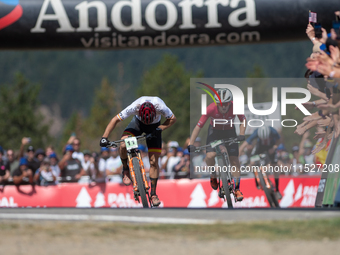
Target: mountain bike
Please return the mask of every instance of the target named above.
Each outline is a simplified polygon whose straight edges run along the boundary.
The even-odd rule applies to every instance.
[[[140,152],[138,149],[138,141],[144,140],[148,138],[147,134],[141,136],[133,137],[129,137],[124,139],[111,142],[109,144],[107,147],[118,147],[118,144],[125,143],[127,151],[129,171],[130,171],[130,176],[132,180],[134,196],[135,200],[140,203],[140,196],[143,208],[149,208],[149,203],[151,207],[152,205],[151,198],[149,194],[149,187],[144,166]]]
[[[240,142],[235,138],[231,138],[226,140],[217,140],[208,145],[201,146],[196,148],[195,152],[199,152],[204,149],[210,148],[210,147],[214,149],[216,153],[217,164],[218,174],[218,191],[219,197],[224,199],[224,201],[227,200],[228,208],[233,208],[233,202],[232,204],[231,194],[233,194],[236,203],[236,199],[234,186],[234,182],[230,171],[232,167],[230,164],[229,156],[227,150],[225,146],[226,144],[230,146],[231,144]],[[221,185],[221,181],[222,179],[222,187]],[[215,168],[216,171],[216,165]]]
[[[254,173],[258,185],[259,185],[260,189],[264,191],[268,201],[269,205],[273,208],[280,208],[280,207],[279,203],[275,195],[274,186],[270,179],[268,177],[266,172],[263,168],[263,166],[268,165],[266,164],[267,154],[258,154],[260,155],[255,155],[250,158],[250,161],[254,162],[256,167]]]

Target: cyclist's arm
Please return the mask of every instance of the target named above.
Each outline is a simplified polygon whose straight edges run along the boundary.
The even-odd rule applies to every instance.
[[[167,119],[166,120],[164,123],[157,127],[159,128],[163,130],[163,131],[171,126],[175,123],[177,119],[176,119],[175,115],[172,115],[172,117]]]
[[[117,115],[114,117],[113,117],[107,126],[104,133],[102,137],[106,137],[107,138],[113,130],[116,127],[117,123],[121,121],[118,117]]]
[[[194,129],[190,138],[190,144],[188,145],[193,145],[201,130],[201,126],[200,128],[197,124]]]
[[[247,125],[245,121],[244,124],[245,122],[245,125],[241,124],[240,125],[240,130],[239,135],[245,135],[246,126]]]
[[[239,148],[239,154],[241,155],[244,150],[246,147],[247,146],[249,145],[247,141],[244,141]],[[241,135],[241,130],[240,133]]]

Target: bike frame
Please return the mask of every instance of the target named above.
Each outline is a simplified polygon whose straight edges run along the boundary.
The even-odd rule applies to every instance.
[[[136,178],[135,171],[133,164],[133,159],[137,157],[142,175],[143,180],[145,187],[146,192],[149,197],[148,191],[150,187],[147,180],[145,168],[142,159],[140,151],[136,148],[128,149],[127,147],[128,167],[129,165],[130,176],[132,180],[134,193],[139,195],[138,191],[138,187]],[[127,139],[131,138],[131,136],[128,136],[130,137],[124,139],[113,142],[109,145],[116,148],[118,143],[124,143],[128,142]],[[139,136],[135,137],[137,141],[145,140],[146,136],[144,134],[143,136]]]

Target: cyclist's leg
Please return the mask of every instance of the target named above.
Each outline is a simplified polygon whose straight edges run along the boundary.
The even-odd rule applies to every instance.
[[[150,164],[149,179],[150,177],[151,186],[151,190],[150,194],[153,206],[159,206],[160,202],[160,201],[156,193],[157,181],[158,181],[159,173],[159,166],[158,162],[160,154],[161,154],[162,140],[161,134],[160,134],[156,137],[154,137],[146,141],[148,148],[148,152]],[[147,134],[151,133],[158,127],[160,123],[156,123],[158,124],[147,125],[149,126],[143,125],[145,124],[141,125],[141,131],[146,133]]]
[[[216,140],[221,139],[223,138],[219,132],[217,131],[219,130],[213,130],[213,129],[210,124],[208,130],[208,134],[206,142],[207,145]],[[209,147],[209,148],[206,149],[206,156],[205,161],[208,167],[210,166],[214,166],[215,165],[215,161],[216,153],[214,149]],[[211,171],[210,174],[210,181],[211,187],[215,190],[217,190],[218,186],[216,171]]]
[[[119,148],[119,152],[120,156],[123,166],[123,172],[122,170],[123,178],[123,183],[126,185],[130,185],[131,183],[129,170],[128,163],[127,152],[125,143],[121,143]],[[124,131],[122,135],[121,139],[125,139],[129,136],[137,136],[141,134],[140,128],[139,121],[136,117],[134,117]]]
[[[273,170],[274,177],[275,183],[275,191],[277,199],[280,200],[282,197],[281,193],[279,191],[279,181],[280,171],[277,171]],[[270,162],[273,168],[274,170],[276,165],[277,167],[277,162],[278,162],[276,150],[269,150],[268,153],[268,157],[269,155]]]

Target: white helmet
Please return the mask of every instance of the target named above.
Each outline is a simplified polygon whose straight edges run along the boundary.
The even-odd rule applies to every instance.
[[[270,127],[266,126],[261,126],[263,127],[258,128],[258,137],[262,140],[268,139],[270,135]]]
[[[231,91],[228,89],[221,89],[217,90],[217,92],[219,95],[221,99],[222,104],[223,103],[226,103],[231,101],[233,97]],[[216,94],[214,97],[217,102],[219,102],[219,100]]]

